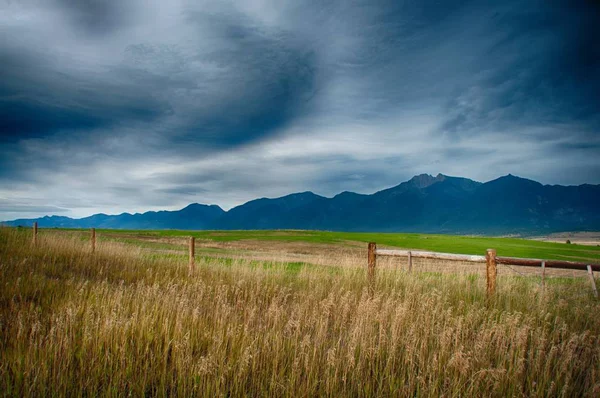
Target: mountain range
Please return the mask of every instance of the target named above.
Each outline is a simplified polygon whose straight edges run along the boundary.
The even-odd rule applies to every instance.
[[[310,192],[296,193],[273,199],[266,198],[256,199],[226,211],[215,205],[191,204],[178,211],[151,211],[143,213],[114,215],[98,214],[79,219],[59,216],[47,216],[36,219],[21,219],[3,222],[12,226],[29,226],[36,220],[41,227],[137,229],[180,229],[195,230],[218,229],[297,229],[353,231],[453,233],[468,234],[533,234],[566,231],[600,230],[600,185],[587,184],[576,186],[544,185],[531,180],[509,175],[484,183],[458,177],[422,174],[398,185],[369,195],[343,191],[330,199]]]

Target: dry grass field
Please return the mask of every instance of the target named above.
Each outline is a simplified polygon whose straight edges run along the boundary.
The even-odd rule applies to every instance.
[[[588,279],[557,276],[550,279],[546,291],[540,289],[537,276],[524,277],[508,271],[499,275],[497,295],[486,298],[485,281],[474,267],[460,272],[437,272],[450,264],[415,264],[419,272],[406,273],[394,259],[378,268],[373,292],[367,287],[364,247],[351,243],[341,246],[292,242],[199,242],[195,272],[189,273],[183,242],[177,237],[142,244],[124,239],[100,239],[95,255],[78,233],[43,231],[35,248],[31,246],[30,231],[0,227],[0,394],[4,396],[244,396],[476,396],[600,396],[600,303],[591,296]]]
[[[592,246],[600,246],[600,232],[571,232],[569,233],[556,233],[541,237],[536,237],[532,239],[547,242],[554,242],[563,243],[569,240],[573,244]]]

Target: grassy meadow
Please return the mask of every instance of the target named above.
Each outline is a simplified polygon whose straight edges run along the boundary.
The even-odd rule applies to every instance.
[[[581,245],[549,242],[518,238],[425,234],[411,233],[369,233],[283,230],[219,231],[150,230],[106,230],[98,229],[98,234],[104,239],[154,247],[169,247],[168,240],[193,236],[200,242],[213,242],[217,243],[238,242],[289,243],[297,242],[320,245],[331,245],[366,248],[366,242],[376,242],[381,247],[400,248],[462,254],[471,254],[484,255],[487,248],[495,248],[500,256],[533,258],[600,263],[600,246]],[[87,230],[62,229],[57,231],[82,236],[85,240],[89,235]],[[182,246],[178,243],[169,248],[176,248]]]
[[[0,227],[0,396],[166,396],[385,396],[600,396],[600,302],[592,297],[586,278],[557,278],[552,289],[540,290],[536,278],[505,275],[499,277],[497,295],[488,299],[485,294],[485,278],[473,273],[406,272],[385,268],[379,269],[371,290],[364,269],[346,258],[365,251],[363,242],[373,240],[384,246],[479,254],[494,246],[500,255],[568,259],[598,259],[599,248],[512,239],[472,238],[408,234],[355,234],[289,231],[224,232],[154,231],[98,231],[99,241],[96,253],[90,253],[86,232],[41,230],[37,247],[31,246],[31,230]],[[194,272],[188,271],[184,237],[194,234],[201,243]],[[256,247],[278,251],[285,246],[291,256],[259,261],[248,254]],[[320,247],[318,254],[326,267],[292,260],[311,247]]]

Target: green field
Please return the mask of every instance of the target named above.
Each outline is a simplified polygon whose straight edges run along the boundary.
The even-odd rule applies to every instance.
[[[516,238],[481,237],[403,233],[357,233],[339,232],[278,230],[274,231],[191,231],[169,230],[98,230],[99,237],[108,234],[117,240],[120,235],[125,240],[134,241],[138,238],[182,237],[193,236],[200,240],[219,242],[244,241],[244,240],[261,241],[303,242],[319,244],[330,244],[339,245],[352,244],[358,242],[375,242],[381,247],[389,247],[422,250],[451,253],[474,254],[483,255],[488,248],[496,249],[499,256],[503,256],[589,262],[594,263],[600,263],[600,247],[538,241]]]

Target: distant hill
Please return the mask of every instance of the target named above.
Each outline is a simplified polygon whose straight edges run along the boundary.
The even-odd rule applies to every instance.
[[[139,229],[298,229],[357,231],[454,233],[483,234],[536,234],[563,231],[600,230],[600,185],[560,186],[543,185],[534,181],[509,175],[484,183],[464,178],[440,175],[434,176],[422,174],[394,187],[368,195],[346,192],[328,198],[309,192],[297,193],[274,199],[263,198],[250,201],[226,212],[216,205],[192,204],[182,210],[113,215],[99,214],[80,219],[56,216],[4,222],[9,225],[30,225],[36,220],[40,227]]]
[[[36,219],[20,219],[2,223],[14,226],[21,225],[25,226],[31,225],[34,221],[38,222],[39,227],[85,228],[130,229],[208,229],[214,221],[225,213],[219,206],[211,205],[191,204],[179,211],[152,211],[134,214],[124,213],[117,215],[96,214],[89,217],[78,219],[60,216],[47,216]]]

